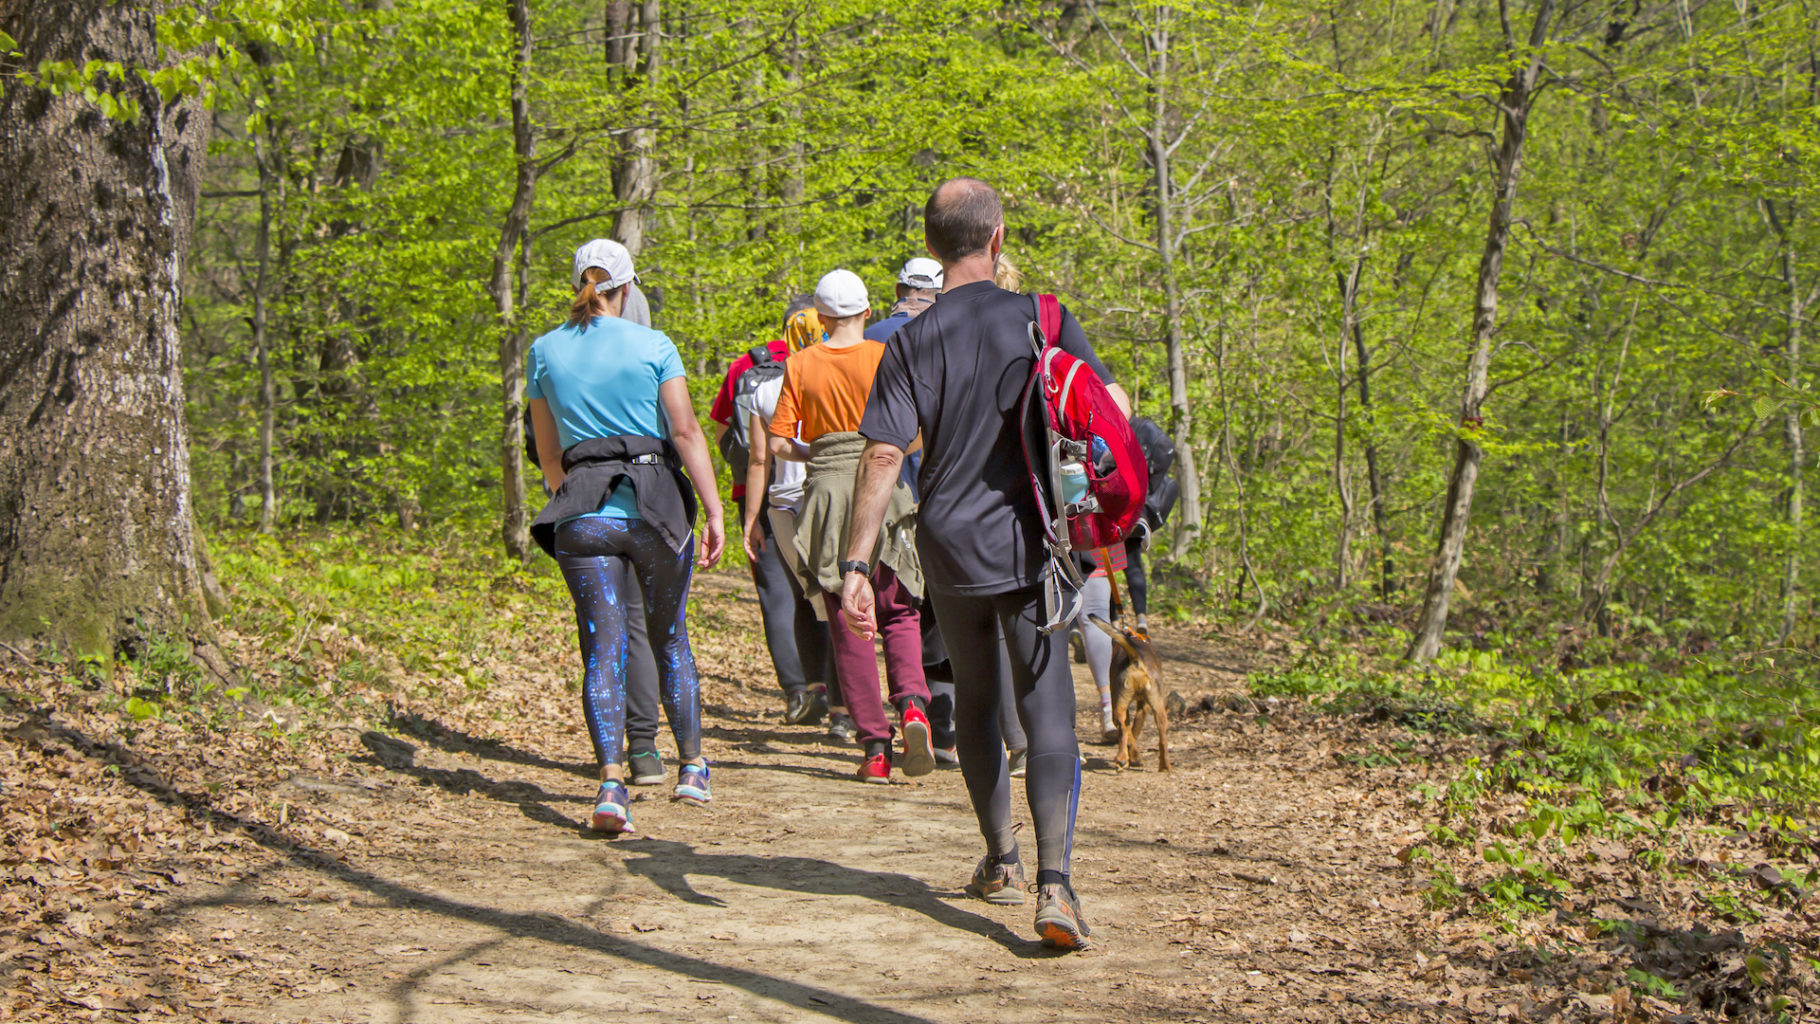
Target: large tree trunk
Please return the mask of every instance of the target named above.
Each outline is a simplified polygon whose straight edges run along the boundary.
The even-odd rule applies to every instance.
[[[1513,71],[1501,90],[1499,108],[1502,121],[1501,141],[1495,156],[1495,190],[1477,282],[1473,341],[1460,408],[1460,425],[1444,508],[1442,525],[1424,594],[1423,605],[1405,658],[1423,664],[1437,655],[1462,557],[1482,453],[1476,437],[1482,418],[1482,404],[1488,392],[1493,337],[1496,325],[1502,264],[1510,230],[1517,182],[1530,114],[1542,65],[1541,48],[1547,38],[1555,7],[1555,0],[1541,0],[1528,37],[1529,57]]]
[[[513,129],[515,176],[513,195],[494,255],[487,288],[500,320],[499,366],[501,377],[502,540],[509,556],[522,562],[531,558],[525,490],[525,464],[522,407],[523,368],[526,334],[518,314],[520,288],[514,282],[515,255],[529,243],[528,230],[539,170],[535,160],[535,144],[528,103],[528,80],[533,49],[528,0],[511,0],[508,10],[515,31],[510,100]]]
[[[105,118],[75,90],[55,95],[11,79],[0,97],[0,268],[0,593],[0,637],[48,636],[83,653],[107,655],[133,631],[207,622],[206,559],[193,520],[179,337],[179,269],[188,246],[206,122],[193,103],[163,104],[157,91],[129,72],[124,82],[103,81],[96,86],[137,100],[143,110],[133,122]],[[46,61],[114,60],[131,68],[157,65],[155,25],[162,3],[101,0],[17,0],[1,9],[0,28],[17,40],[27,69]]]

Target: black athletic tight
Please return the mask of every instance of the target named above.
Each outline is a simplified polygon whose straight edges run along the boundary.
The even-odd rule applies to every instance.
[[[1038,849],[1038,871],[1067,875],[1080,785],[1079,750],[1075,732],[1075,698],[1065,631],[1044,636],[1038,629],[1046,614],[1040,589],[985,597],[931,596],[955,676],[955,725],[960,766],[989,852],[998,856],[1015,848],[1010,814],[1009,775],[999,723],[999,674],[1008,670],[1028,748],[1026,787]],[[1010,659],[1000,656],[1000,630]]]
[[[586,516],[560,525],[555,536],[556,558],[576,605],[579,642],[584,665],[583,710],[600,764],[618,763],[625,731],[626,677],[629,655],[627,622],[629,585],[634,572],[645,597],[642,610],[679,759],[686,762],[700,757],[700,692],[695,662],[689,645],[684,615],[692,572],[693,540],[680,553],[670,548],[656,528],[642,521]]]
[[[628,638],[628,655],[625,677],[626,702],[625,733],[628,754],[657,751],[656,738],[660,722],[661,690],[656,663],[647,638],[644,615],[625,615]],[[634,608],[643,607],[643,597],[635,573],[628,573],[625,603]]]
[[[778,682],[785,694],[804,690],[809,683],[832,683],[832,674],[825,626],[815,618],[814,610],[803,597],[800,584],[783,559],[766,510],[762,510],[756,521],[764,536],[764,545],[759,558],[751,563],[768,650]],[[744,520],[747,497],[736,499],[740,517]]]
[[[1147,605],[1147,582],[1143,560],[1144,548],[1142,536],[1134,536],[1126,539],[1127,564],[1125,575],[1131,609],[1134,614],[1141,616],[1146,615]]]

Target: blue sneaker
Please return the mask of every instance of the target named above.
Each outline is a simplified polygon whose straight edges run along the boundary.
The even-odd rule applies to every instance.
[[[610,780],[602,783],[597,795],[596,804],[590,822],[590,828],[594,831],[609,834],[617,834],[632,831],[629,809],[630,801],[629,794],[623,782],[616,780]]]
[[[709,770],[705,762],[701,764],[687,763],[680,767],[678,781],[674,790],[674,799],[704,805],[710,802]]]

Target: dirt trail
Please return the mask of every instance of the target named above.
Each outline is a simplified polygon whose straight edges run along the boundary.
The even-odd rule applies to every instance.
[[[1249,713],[1185,715],[1172,732],[1173,773],[1112,770],[1107,747],[1090,743],[1073,873],[1099,948],[1087,955],[1055,955],[1033,942],[1030,908],[995,908],[960,893],[981,845],[957,770],[886,788],[853,781],[854,750],[827,745],[819,730],[781,725],[777,697],[713,677],[705,688],[706,752],[714,764],[715,803],[708,810],[669,803],[666,787],[640,791],[636,837],[609,841],[584,831],[594,778],[579,713],[565,693],[544,722],[519,722],[514,735],[543,734],[541,744],[489,742],[422,710],[395,721],[397,742],[367,734],[364,750],[323,774],[291,777],[284,800],[317,825],[307,845],[234,882],[189,884],[161,909],[160,925],[234,948],[238,966],[222,1015],[246,1021],[815,1021],[920,1022],[1435,1018],[1447,995],[1409,984],[1425,917],[1393,852],[1410,836],[1397,791],[1371,792],[1338,767],[1326,740]],[[1165,627],[1158,635],[1174,688],[1187,695],[1234,692],[1250,654]],[[757,608],[730,576],[701,581],[715,630],[732,630],[744,665],[757,661]],[[1097,702],[1083,666],[1075,666],[1083,738],[1096,734]]]

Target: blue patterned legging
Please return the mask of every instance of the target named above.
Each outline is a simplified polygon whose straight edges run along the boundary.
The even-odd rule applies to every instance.
[[[681,761],[700,757],[700,692],[696,666],[688,640],[685,613],[693,561],[693,538],[678,552],[670,547],[657,529],[642,520],[586,517],[559,525],[555,539],[556,559],[576,604],[579,644],[584,666],[583,693],[584,712],[598,760],[603,766],[620,760],[625,724],[625,684],[628,653],[626,608],[621,595],[630,591],[630,574],[636,571],[645,599],[643,611],[661,682],[662,697]]]

